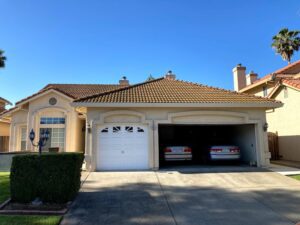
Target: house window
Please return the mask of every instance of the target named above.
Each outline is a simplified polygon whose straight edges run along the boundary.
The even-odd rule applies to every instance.
[[[42,132],[46,132],[47,129],[49,132],[49,138],[45,145],[44,149],[47,150],[50,148],[59,148],[59,151],[64,151],[65,141],[65,128],[40,128],[40,135]]]
[[[51,148],[59,148],[60,153],[61,152],[65,150],[65,144],[66,146],[65,139],[66,134],[65,136],[66,129],[65,131],[66,125],[66,119],[63,117],[52,117],[42,116],[40,119],[40,134],[41,134],[47,130],[49,131],[49,138],[43,150],[48,151],[50,147]]]
[[[20,130],[20,150],[22,151],[26,150],[27,136],[27,127],[21,127]]]
[[[267,87],[265,86],[263,86],[263,96],[266,97],[267,97],[268,93]]]
[[[284,98],[288,98],[288,88],[286,87],[284,87]]]
[[[65,124],[65,118],[55,117],[41,117],[40,122],[40,124]]]

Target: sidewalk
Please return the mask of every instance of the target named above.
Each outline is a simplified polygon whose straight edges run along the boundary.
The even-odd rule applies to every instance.
[[[300,169],[298,168],[292,167],[271,163],[271,165],[268,169],[270,170],[286,176],[291,175],[296,175],[300,174]]]

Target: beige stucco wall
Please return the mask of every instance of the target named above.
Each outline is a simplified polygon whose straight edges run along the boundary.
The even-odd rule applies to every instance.
[[[300,161],[300,125],[299,127],[300,119],[300,92],[292,88],[287,87],[288,95],[286,99],[284,96],[284,91],[282,87],[275,95],[275,99],[283,102],[284,106],[273,111],[267,111],[267,120],[269,124],[269,132],[278,132],[279,144],[279,152],[281,156],[282,154],[283,159]]]
[[[10,151],[20,151],[20,127],[27,127],[27,135],[33,127],[36,133],[36,137],[39,137],[40,117],[45,116],[64,117],[66,118],[65,131],[65,151],[83,151],[82,136],[84,136],[84,132],[82,132],[82,122],[79,118],[78,114],[75,110],[70,104],[73,100],[59,93],[54,91],[50,91],[49,93],[40,96],[30,101],[28,105],[23,109],[13,113],[11,119],[11,125],[10,132],[11,136],[10,141]],[[54,106],[49,105],[49,99],[54,96],[57,100],[57,104]],[[27,140],[27,150],[34,150],[34,149],[29,140]]]
[[[259,166],[268,166],[270,155],[268,150],[267,133],[263,131],[262,127],[266,120],[264,109],[246,109],[239,108],[235,109],[223,108],[176,108],[87,108],[87,122],[91,127],[91,133],[87,132],[86,143],[86,154],[87,169],[94,171],[96,169],[98,137],[97,133],[99,128],[107,123],[141,123],[148,126],[149,134],[149,169],[156,169],[159,167],[158,124],[168,123],[187,124],[254,124],[255,128],[256,144],[258,163]]]
[[[0,136],[9,136],[9,127],[10,127],[9,123],[1,122],[0,120]]]
[[[264,85],[267,89],[267,94],[271,93],[271,91],[272,91],[274,87],[274,83],[267,83],[269,84],[261,85],[260,85],[249,90],[245,92],[245,93],[254,95],[262,97],[264,97],[263,92],[263,87]]]

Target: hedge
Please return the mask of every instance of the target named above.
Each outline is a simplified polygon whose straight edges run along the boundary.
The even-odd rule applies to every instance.
[[[81,169],[84,157],[82,153],[44,153],[41,155],[18,155],[13,157],[10,178],[11,198],[13,202],[27,203],[32,201],[38,197],[44,202],[51,203],[65,203],[74,199],[80,187]]]

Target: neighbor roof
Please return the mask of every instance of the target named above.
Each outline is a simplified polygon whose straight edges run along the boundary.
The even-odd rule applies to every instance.
[[[13,104],[9,101],[1,97],[0,96],[0,101],[1,101],[8,105],[12,105]]]
[[[46,86],[38,92],[19,101],[15,103],[17,105],[36,96],[49,90],[55,90],[64,94],[74,99],[77,99],[88,96],[105,92],[112,90],[117,89],[124,86],[113,84],[49,84]]]
[[[300,90],[300,78],[296,78],[298,79],[284,79],[283,78],[282,83],[286,85],[297,89]]]
[[[164,78],[160,78],[154,80],[118,89],[78,99],[73,102],[78,103],[152,103],[263,103],[280,103],[273,100],[246,94],[239,93],[222,89],[189,82]]]
[[[241,92],[243,92],[262,84],[266,82],[271,80],[273,76],[273,74],[278,75],[280,75],[281,78],[288,77],[291,75],[294,75],[299,73],[300,71],[300,60],[297,61],[288,65],[273,72],[261,78],[256,80],[254,83],[247,86],[238,91]]]

